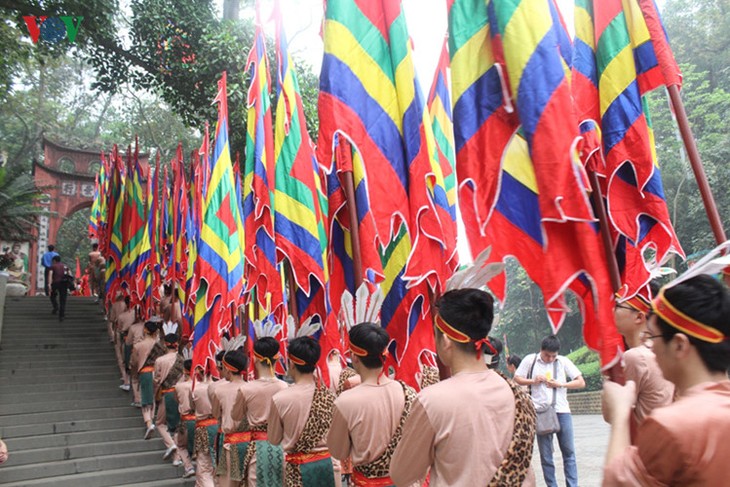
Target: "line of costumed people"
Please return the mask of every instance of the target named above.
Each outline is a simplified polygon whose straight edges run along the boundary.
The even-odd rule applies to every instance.
[[[567,371],[554,343],[517,366],[516,381],[531,388],[531,395],[487,366],[498,352],[489,337],[496,301],[506,298],[505,259],[514,255],[540,289],[554,332],[567,315],[567,288],[582,302],[584,342],[599,353],[605,370],[625,361],[628,386],[607,385],[606,415],[613,425],[605,485],[683,485],[722,485],[717,459],[727,457],[728,415],[679,416],[702,401],[725,413],[728,407],[728,291],[715,279],[695,275],[651,293],[652,270],[682,251],[669,219],[643,95],[655,88],[682,84],[652,0],[578,1],[574,46],[553,0],[448,0],[449,32],[427,104],[421,93],[400,0],[327,0],[323,30],[324,49],[318,106],[319,134],[316,149],[307,132],[301,96],[275,1],[277,78],[276,117],[273,125],[265,38],[258,10],[254,44],[248,56],[249,87],[245,162],[233,164],[229,144],[226,72],[217,85],[218,121],[212,148],[206,127],[201,150],[193,152],[189,170],[184,166],[181,144],[170,166],[142,167],[136,150],[103,157],[90,224],[105,262],[103,273],[110,333],[124,384],[144,418],[146,439],[158,434],[166,445],[165,455],[199,485],[332,486],[346,478],[357,486],[514,486],[535,484],[531,461],[538,420],[553,413],[566,430],[557,438],[572,472],[568,485],[578,485],[571,427],[565,389],[583,384],[574,366]],[[456,273],[456,194],[475,264]],[[538,441],[546,484],[555,485],[551,437],[560,425]],[[620,257],[620,283],[611,283],[601,233],[605,230]],[[588,194],[610,215],[600,232]],[[729,264],[714,261],[691,272],[708,274]],[[452,375],[440,382],[435,354]],[[680,441],[690,428],[697,435],[692,445]],[[711,456],[696,445],[713,438]],[[671,456],[655,449],[675,442]],[[655,262],[646,262],[646,248],[654,249]],[[600,180],[589,191],[587,173]],[[654,353],[639,347],[652,340]]]
[[[184,478],[196,476],[196,485],[341,486],[343,471],[355,486],[423,485],[471,485],[472,479],[491,479],[488,485],[535,485],[530,465],[534,438],[535,410],[527,393],[488,365],[496,352],[488,338],[494,314],[492,296],[472,286],[502,271],[499,265],[485,265],[481,259],[475,266],[455,274],[447,283],[447,292],[439,299],[434,323],[438,356],[454,375],[450,379],[424,386],[420,393],[404,383],[390,378],[384,367],[390,337],[378,320],[383,297],[379,288],[371,294],[363,284],[354,297],[347,291],[343,296],[342,326],[347,329],[350,363],[328,387],[316,371],[321,352],[319,343],[312,336],[321,325],[305,322],[297,329],[290,320],[286,342],[287,380],[275,370],[280,358],[281,323],[255,321],[253,336],[224,337],[213,366],[192,368],[192,352],[189,343],[180,345],[180,327],[168,319],[177,304],[167,294],[160,303],[160,313],[143,322],[119,295],[109,315],[120,338],[123,370],[129,370],[131,388],[145,423],[145,439],[159,433],[166,447],[164,458],[184,467]]]

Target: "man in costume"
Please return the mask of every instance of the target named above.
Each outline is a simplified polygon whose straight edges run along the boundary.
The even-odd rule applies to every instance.
[[[585,382],[579,369],[567,357],[559,355],[560,341],[556,336],[551,335],[543,339],[540,353],[526,355],[515,373],[514,379],[518,384],[529,387],[533,401],[536,406],[547,405],[554,403],[561,431],[537,436],[543,474],[547,487],[557,487],[553,457],[553,435],[557,436],[558,442],[563,458],[563,466],[567,487],[578,487],[578,474],[574,443],[572,418],[567,397],[567,389],[581,389],[585,387]]]
[[[103,258],[99,249],[99,244],[95,242],[92,245],[92,250],[88,255],[88,260],[87,273],[90,277],[91,289],[92,293],[97,296],[96,302],[98,303],[100,298],[102,297],[102,291],[100,286],[99,277],[100,262]]]
[[[644,337],[647,329],[647,319],[651,312],[651,303],[643,296],[638,294],[628,299],[622,299],[618,297],[614,309],[614,318],[617,329],[623,336],[628,348],[622,358],[625,380],[632,380],[636,385],[637,398],[631,417],[631,433],[634,440],[639,425],[650,414],[653,409],[672,404],[674,393],[674,385],[665,379],[661,372],[651,349],[645,345]],[[653,285],[650,292],[653,297],[659,290],[657,285]]]
[[[158,334],[159,326],[157,322],[147,321],[144,325],[144,331],[145,335],[144,339],[134,345],[130,359],[130,368],[132,376],[138,381],[140,390],[141,406],[141,410],[146,429],[144,438],[149,440],[154,432],[155,428],[153,421],[153,411],[155,402],[154,391],[154,365],[157,358],[165,354],[166,350],[158,341]]]
[[[155,426],[166,447],[163,459],[167,459],[175,453],[175,461],[180,457],[176,454],[177,446],[170,433],[176,431],[180,419],[174,386],[180,379],[183,373],[182,356],[177,353],[179,340],[177,333],[177,325],[170,322],[163,324],[163,341],[167,352],[156,360],[154,364],[154,394],[156,399],[157,409],[155,420]]]
[[[196,487],[212,487],[216,484],[214,478],[215,452],[215,443],[218,430],[218,421],[213,417],[208,388],[211,382],[210,374],[205,374],[200,367],[196,372],[197,376],[195,385],[192,391],[192,400],[194,408],[196,421],[195,426],[194,455],[197,459],[196,472]],[[207,366],[214,366],[209,360]]]
[[[405,384],[391,380],[382,373],[390,337],[383,328],[373,323],[360,323],[349,329],[349,342],[353,367],[360,377],[360,385],[345,391],[336,399],[327,444],[332,455],[341,461],[351,457],[354,468],[352,476],[355,486],[392,486],[393,482],[388,475],[393,452],[401,437],[403,426],[416,397],[415,391]]]
[[[195,475],[195,470],[192,465],[191,458],[194,452],[195,422],[195,417],[192,399],[192,390],[193,382],[190,376],[192,361],[192,353],[190,348],[184,348],[182,352],[183,358],[183,367],[184,373],[183,377],[174,387],[176,400],[178,404],[178,409],[180,417],[180,423],[174,436],[177,447],[177,451],[185,471],[182,478],[187,478]]]
[[[133,401],[132,406],[141,407],[140,386],[138,374],[133,374],[130,365],[132,352],[134,345],[142,341],[145,337],[145,322],[141,320],[137,314],[137,308],[132,306],[131,311],[135,321],[128,328],[125,323],[121,324],[119,330],[120,334],[124,339],[124,346],[123,351],[125,364],[127,368],[133,394]],[[159,326],[162,321],[158,316],[152,316],[149,321],[154,323]]]
[[[390,475],[396,486],[409,486],[424,479],[430,470],[430,487],[483,485],[496,486],[535,485],[530,466],[533,448],[535,413],[529,397],[517,386],[496,371],[488,369],[483,354],[495,354],[487,337],[493,321],[493,298],[481,289],[451,289],[443,295],[437,304],[438,313],[435,318],[435,344],[439,359],[453,372],[450,378],[429,386],[420,392],[404,425],[402,438],[395,450],[391,463]]]
[[[130,379],[127,370],[131,353],[131,346],[125,347],[125,340],[130,328],[135,321],[135,310],[130,307],[130,296],[124,297],[120,293],[117,297],[117,300],[112,304],[109,315],[112,330],[115,335],[114,347],[118,365],[123,383],[120,388],[126,391],[130,391]]]
[[[268,420],[274,395],[289,386],[274,375],[274,368],[279,356],[279,343],[275,338],[281,329],[281,325],[263,325],[258,320],[254,325],[256,340],[253,347],[254,365],[258,379],[243,383],[239,388],[234,416],[241,419],[246,426],[249,441],[246,446],[243,468],[246,476],[242,485],[269,487],[279,487],[283,485],[284,456],[281,447],[269,443],[267,434]]]
[[[314,376],[314,372],[321,353],[320,344],[309,336],[299,336],[289,340],[288,348],[288,371],[294,381],[293,385],[275,394],[268,421],[268,440],[275,445],[281,445],[285,453],[285,477],[284,486],[289,487],[333,487],[339,484],[339,471],[336,485],[332,459],[326,445],[326,436],[331,422],[334,394],[328,389],[317,385]]]
[[[651,304],[653,313],[648,322],[646,339],[651,341],[656,360],[665,378],[675,385],[678,399],[670,405],[653,410],[638,428],[635,445],[630,445],[630,427],[631,409],[635,401],[635,382],[629,381],[625,387],[609,381],[604,384],[604,415],[612,427],[604,472],[603,486],[666,486],[718,486],[727,484],[727,460],[730,456],[730,384],[727,373],[730,363],[730,290],[720,281],[709,275],[720,271],[730,263],[728,255],[715,260],[723,246],[699,262],[686,273],[662,288]],[[723,249],[730,247],[728,241]]]

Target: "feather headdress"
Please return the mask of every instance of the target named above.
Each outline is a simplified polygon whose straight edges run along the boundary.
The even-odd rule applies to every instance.
[[[253,324],[255,338],[258,339],[265,337],[275,337],[282,331],[283,327],[281,324],[276,323],[273,319],[269,318],[264,320],[255,320]]]
[[[350,291],[345,291],[341,298],[341,302],[340,325],[345,327],[348,331],[357,324],[366,322],[379,323],[380,319],[379,315],[384,301],[384,296],[381,288],[379,287],[371,294],[367,284],[363,283],[356,291],[354,299]]]
[[[223,351],[227,352],[231,352],[236,350],[244,346],[247,337],[244,335],[239,335],[230,339],[225,337],[221,338],[221,347]]]
[[[184,347],[181,351],[181,353],[183,360],[192,360],[193,355],[192,348],[190,347]]]
[[[171,321],[168,321],[162,325],[164,336],[166,336],[170,334],[174,334],[177,332],[178,326],[177,324]]]
[[[302,322],[298,330],[297,329],[293,316],[289,315],[286,320],[287,324],[287,330],[288,340],[305,336],[313,336],[321,327],[320,322],[312,323],[312,317],[307,318],[304,322]]]
[[[504,264],[500,262],[486,263],[491,253],[491,245],[481,252],[470,266],[457,272],[446,281],[445,290],[448,291],[456,289],[475,288],[480,288],[484,286],[493,278],[504,271]]]

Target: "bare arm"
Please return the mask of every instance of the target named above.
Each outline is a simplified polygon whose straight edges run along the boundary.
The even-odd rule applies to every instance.
[[[611,381],[606,381],[603,386],[602,397],[602,406],[604,418],[611,426],[611,432],[604,465],[608,465],[612,460],[624,452],[627,447],[630,446],[630,425],[629,425],[631,409],[633,405],[635,396],[635,383],[629,380],[624,387]]]

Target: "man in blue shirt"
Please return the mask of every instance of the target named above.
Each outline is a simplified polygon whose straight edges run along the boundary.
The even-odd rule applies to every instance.
[[[47,245],[48,252],[44,253],[41,259],[41,263],[44,269],[44,291],[46,295],[50,295],[49,288],[49,275],[51,268],[53,262],[52,261],[54,257],[59,255],[55,250],[54,245]]]

